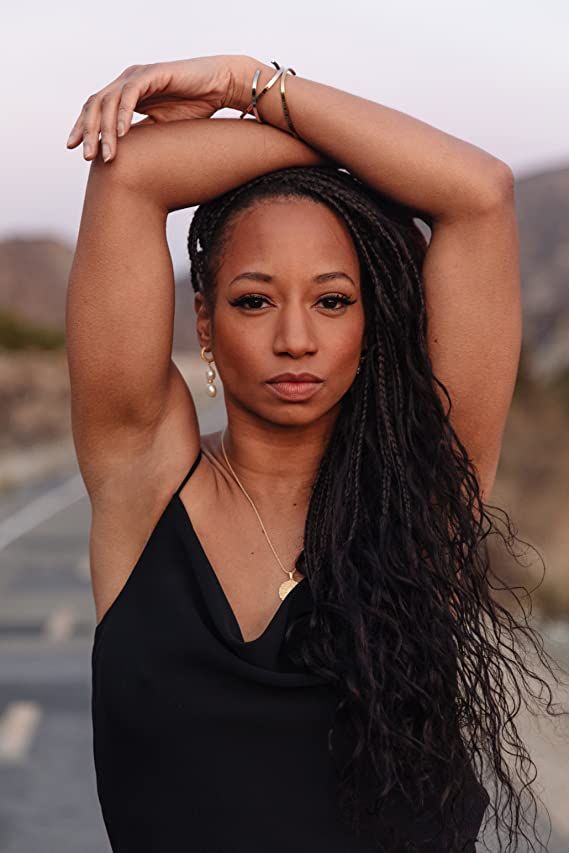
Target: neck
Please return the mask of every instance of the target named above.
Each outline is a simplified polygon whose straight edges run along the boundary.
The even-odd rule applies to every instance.
[[[284,502],[288,505],[307,506],[320,461],[329,437],[330,424],[313,424],[306,426],[269,429],[257,429],[232,421],[222,432],[223,445],[221,451],[222,458],[224,446],[231,467],[247,491],[251,491],[251,498],[280,506]]]

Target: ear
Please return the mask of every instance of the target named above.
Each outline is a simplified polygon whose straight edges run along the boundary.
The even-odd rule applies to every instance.
[[[204,296],[201,292],[196,292],[194,299],[194,305],[197,317],[196,330],[199,344],[205,346],[210,350],[212,341],[212,326]]]

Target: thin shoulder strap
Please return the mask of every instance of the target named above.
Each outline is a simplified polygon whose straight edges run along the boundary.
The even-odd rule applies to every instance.
[[[202,456],[202,450],[200,446],[198,453],[189,470],[175,492],[175,495],[179,495],[180,492],[187,482],[193,473],[199,463]]]

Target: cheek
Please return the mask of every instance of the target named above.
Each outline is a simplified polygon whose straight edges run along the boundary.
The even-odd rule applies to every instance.
[[[330,387],[342,389],[353,381],[354,373],[358,366],[360,355],[360,349],[356,347],[351,346],[344,349],[337,348],[329,354],[325,368],[328,375],[328,383]]]
[[[234,328],[230,335],[225,335],[223,341],[223,351],[231,358],[239,362],[252,363],[259,358],[262,351],[265,345],[261,335],[256,331],[253,335],[250,330]]]
[[[249,381],[253,381],[259,376],[263,376],[267,371],[266,345],[258,335],[244,334],[243,330],[238,328],[234,325],[231,329],[225,328],[219,338],[221,342],[217,348],[217,356],[225,384],[236,386],[241,385]]]
[[[342,325],[338,324],[338,329],[331,335],[327,338],[326,347],[331,357],[339,365],[345,365],[347,369],[351,369],[352,362],[357,361],[360,357],[363,340],[364,324],[361,322],[359,317],[354,317],[353,321]]]

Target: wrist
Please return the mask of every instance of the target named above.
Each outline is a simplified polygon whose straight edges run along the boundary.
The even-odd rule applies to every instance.
[[[229,65],[230,71],[231,84],[228,90],[228,98],[225,106],[236,110],[243,111],[248,104],[247,97],[250,101],[251,82],[255,67],[253,57],[245,55],[231,56]]]
[[[257,85],[257,92],[258,94],[276,72],[275,67],[249,56],[241,56],[232,69],[234,82],[233,88],[233,92],[229,106],[242,112],[247,109],[252,100],[252,84],[256,69],[260,67],[261,71]],[[265,96],[271,94],[267,93],[258,101],[260,111]]]

